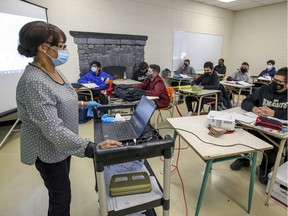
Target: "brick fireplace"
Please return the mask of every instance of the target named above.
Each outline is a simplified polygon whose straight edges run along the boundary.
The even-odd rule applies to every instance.
[[[70,31],[70,35],[74,37],[74,42],[77,44],[78,48],[79,64],[80,74],[90,69],[90,63],[95,60],[100,62],[102,67],[117,66],[121,66],[126,67],[127,78],[131,78],[134,70],[137,68],[140,62],[144,61],[144,48],[146,44],[148,37],[146,36],[135,35],[119,34],[88,32]]]

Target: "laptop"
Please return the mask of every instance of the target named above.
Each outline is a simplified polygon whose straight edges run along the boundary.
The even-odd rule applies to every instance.
[[[121,122],[104,123],[103,122],[101,126],[102,132],[102,136],[103,140],[110,139],[114,140],[123,141],[131,140],[140,138],[149,122],[152,115],[153,115],[154,111],[156,108],[156,104],[150,101],[147,97],[143,95],[134,112],[130,120]]]

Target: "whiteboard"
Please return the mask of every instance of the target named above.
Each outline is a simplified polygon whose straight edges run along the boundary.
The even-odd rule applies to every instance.
[[[197,33],[181,31],[174,30],[173,47],[173,71],[178,70],[182,65],[184,59],[190,59],[190,65],[196,70],[202,70],[203,66],[206,61],[210,61],[214,63],[215,66],[218,62],[218,59],[221,58],[222,52],[223,35],[216,35]]]

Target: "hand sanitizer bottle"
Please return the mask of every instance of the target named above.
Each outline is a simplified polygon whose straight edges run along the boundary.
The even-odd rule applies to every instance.
[[[126,71],[124,71],[123,75],[123,79],[126,80],[127,78]]]

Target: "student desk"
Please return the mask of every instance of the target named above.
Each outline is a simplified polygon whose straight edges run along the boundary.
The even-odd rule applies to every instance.
[[[180,89],[179,88],[179,92],[182,94],[183,94],[197,98],[198,102],[198,111],[197,115],[200,115],[200,110],[203,98],[215,98],[215,110],[217,110],[218,104],[218,93],[222,92],[219,90],[206,90],[204,89],[198,92],[195,92],[191,91],[191,87],[190,89],[184,88]]]
[[[173,88],[177,87],[176,88],[181,86],[181,82],[183,81],[187,81],[191,83],[195,78],[193,77],[177,78],[172,77],[174,76],[166,76],[168,77],[163,77],[166,81],[167,79],[167,83],[170,87],[172,82],[177,82],[178,84],[178,86],[172,86]]]
[[[131,86],[140,84],[141,82],[130,79],[120,79],[118,80],[113,80],[113,84],[118,85],[123,84],[127,85],[131,85]]]
[[[228,81],[220,81],[220,84],[224,85],[223,86],[227,88],[227,87],[232,90],[238,93],[238,96],[236,106],[238,106],[240,97],[241,95],[242,90],[247,89],[249,89],[251,95],[252,91],[252,86],[253,88],[254,84],[248,84],[248,83],[244,85],[238,84]]]
[[[77,93],[79,94],[86,95],[90,96],[92,102],[93,100],[93,96],[92,89],[84,87],[80,87],[82,88],[74,88]]]
[[[288,137],[288,134],[281,135],[281,134],[271,132],[260,127],[255,126],[254,124],[250,124],[242,122],[241,124],[248,129],[255,130],[257,131],[263,136],[269,140],[275,145],[279,148],[277,155],[277,156],[273,170],[273,172],[270,185],[268,195],[265,203],[268,207],[272,191],[276,178],[282,155],[284,147]],[[230,109],[224,111],[229,112],[235,112],[241,114],[245,114],[243,113],[247,112],[239,107],[238,107]],[[281,140],[280,143],[276,143],[276,142],[269,138],[269,136],[275,137]]]
[[[230,160],[242,157],[240,154],[249,153],[249,156],[244,156],[248,158],[252,159],[252,165],[250,179],[249,195],[248,204],[248,213],[250,213],[253,194],[254,187],[254,183],[256,168],[257,150],[261,150],[272,149],[273,147],[267,143],[243,130],[241,131],[237,130],[232,134],[225,134],[220,137],[216,138],[209,135],[208,134],[209,131],[206,125],[206,121],[207,115],[200,116],[183,117],[175,118],[168,118],[167,121],[175,130],[174,139],[178,133],[189,145],[199,156],[206,163],[206,167],[198,200],[195,215],[197,216],[199,213],[203,199],[206,186],[208,179],[209,173],[212,168],[212,164],[223,161]],[[191,133],[197,134],[198,137],[207,142],[213,143],[225,146],[237,143],[242,143],[248,146],[241,146],[239,145],[231,147],[224,147],[207,144],[204,143]],[[252,148],[247,147],[249,146]]]

